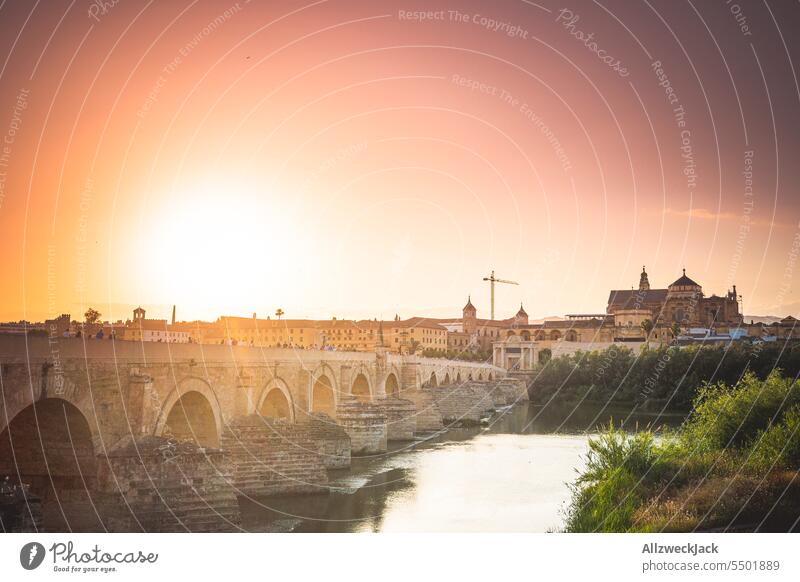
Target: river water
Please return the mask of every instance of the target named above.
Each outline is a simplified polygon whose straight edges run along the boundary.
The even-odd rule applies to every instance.
[[[570,498],[569,485],[583,467],[589,438],[612,420],[617,427],[624,418],[626,428],[679,423],[681,418],[648,415],[630,416],[626,412],[587,406],[576,409],[544,408],[526,402],[497,413],[482,427],[452,429],[437,437],[410,443],[399,443],[387,453],[370,457],[354,458],[350,469],[330,472],[330,494],[241,500],[243,527],[249,531],[339,532],[541,532],[556,530],[562,526],[564,509]]]

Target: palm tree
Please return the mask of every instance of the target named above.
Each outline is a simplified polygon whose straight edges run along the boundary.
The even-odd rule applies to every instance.
[[[681,328],[678,322],[674,322],[671,327],[671,331],[673,338],[677,338],[680,334],[681,332]]]
[[[654,327],[652,320],[648,318],[649,319],[644,319],[641,323],[641,327],[645,334],[645,338],[648,339]]]
[[[280,308],[278,308],[275,313],[276,316],[279,321],[284,314],[284,311]]]

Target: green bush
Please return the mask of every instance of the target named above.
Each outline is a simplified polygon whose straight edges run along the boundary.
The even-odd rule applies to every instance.
[[[590,395],[592,399],[642,405],[654,400],[661,406],[668,402],[671,409],[689,410],[700,388],[708,383],[734,385],[748,369],[761,379],[765,379],[773,369],[780,367],[788,376],[796,376],[800,371],[800,344],[789,348],[783,345],[753,346],[746,344],[735,344],[727,348],[719,346],[692,346],[681,348],[664,346],[635,353],[626,347],[614,345],[603,351],[577,353],[552,358],[537,365],[532,397],[537,401],[563,400],[565,393],[577,399]]]
[[[745,478],[753,480],[773,468],[796,470],[800,467],[800,383],[773,370],[763,381],[753,373],[747,373],[733,388],[720,383],[703,386],[696,399],[694,412],[678,430],[657,435],[648,430],[630,434],[612,427],[590,440],[585,468],[572,486],[572,500],[566,512],[566,531],[577,532],[602,531],[647,531],[661,528],[653,519],[672,523],[668,504],[666,513],[640,511],[648,507],[660,507],[654,501],[667,499],[682,487],[696,491],[697,483],[712,482],[719,484],[742,472]],[[735,513],[742,504],[730,503]]]
[[[755,374],[749,372],[732,388],[721,383],[705,386],[701,389],[695,402],[695,408],[682,430],[682,434],[687,441],[700,450],[717,450],[732,447],[736,448],[753,440],[759,432],[766,430],[772,424],[778,421],[787,409],[800,403],[800,384],[789,378],[782,377],[778,371],[774,371],[764,380],[759,380]]]
[[[764,473],[774,468],[797,468],[800,464],[800,405],[787,410],[780,422],[769,427],[763,431],[755,438],[746,460],[747,467],[756,473]]]

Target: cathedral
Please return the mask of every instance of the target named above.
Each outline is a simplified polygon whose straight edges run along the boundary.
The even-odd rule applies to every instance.
[[[568,315],[563,319],[552,319],[531,323],[523,307],[512,317],[500,320],[478,319],[476,307],[468,299],[460,319],[436,321],[448,329],[448,349],[490,349],[495,342],[516,338],[521,341],[536,341],[548,349],[563,342],[574,345],[581,343],[597,347],[618,342],[642,343],[646,340],[665,343],[675,340],[675,324],[683,333],[692,328],[704,328],[717,333],[726,333],[743,325],[739,304],[739,299],[735,286],[723,296],[705,295],[701,286],[684,273],[666,288],[651,289],[647,272],[643,266],[638,287],[627,290],[610,290],[606,313]],[[646,334],[647,321],[653,333]]]
[[[638,288],[629,290],[611,290],[608,302],[607,313],[623,320],[627,317],[640,323],[644,319],[648,319],[656,326],[664,326],[669,327],[676,323],[683,327],[701,327],[711,329],[738,325],[742,323],[742,316],[739,309],[739,298],[735,286],[723,296],[712,295],[707,297],[703,294],[702,286],[686,275],[685,269],[680,277],[666,288],[656,289],[651,288],[646,270],[643,266]]]

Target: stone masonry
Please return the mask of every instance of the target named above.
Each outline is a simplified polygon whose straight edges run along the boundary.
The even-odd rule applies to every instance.
[[[214,532],[239,530],[239,512],[238,501],[230,485],[231,469],[220,450],[205,450],[191,443],[180,443],[163,437],[145,437],[138,439],[130,439],[108,454],[108,463],[100,463],[98,474],[98,492],[93,503],[100,513],[104,527],[110,531],[125,532],[137,531],[152,532]]]
[[[365,455],[386,452],[387,448],[387,434],[386,415],[380,405],[372,403],[358,401],[354,398],[342,398],[337,407],[337,419],[351,438],[351,454],[356,455]]]
[[[226,429],[222,438],[222,445],[233,468],[233,484],[238,494],[256,497],[286,494],[327,492],[327,476],[322,458],[318,453],[318,445],[309,435],[305,425],[296,425],[284,420],[270,419],[254,415],[235,419]]]
[[[417,428],[416,409],[414,402],[405,399],[395,398],[387,398],[376,401],[383,411],[386,417],[387,440],[392,441],[404,441],[413,440]]]
[[[316,446],[316,451],[326,469],[338,469],[350,467],[351,461],[351,440],[346,431],[330,417],[322,412],[303,417],[300,422],[305,431],[306,435]]]

